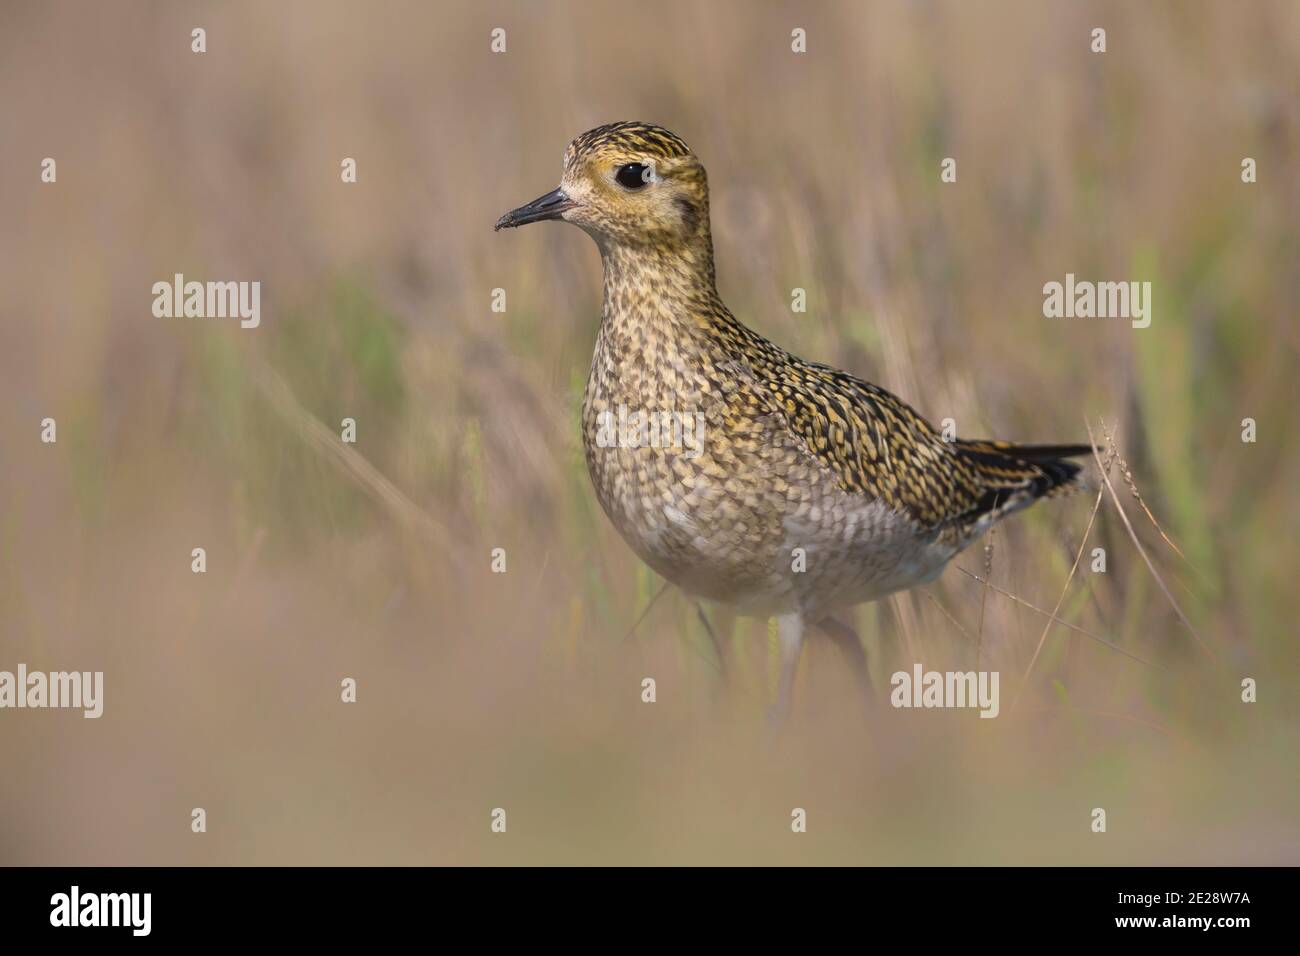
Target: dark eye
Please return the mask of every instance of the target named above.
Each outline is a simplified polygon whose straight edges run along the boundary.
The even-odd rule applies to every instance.
[[[616,181],[625,188],[632,190],[640,189],[650,181],[650,168],[646,165],[635,163],[631,163],[621,166],[616,173]]]

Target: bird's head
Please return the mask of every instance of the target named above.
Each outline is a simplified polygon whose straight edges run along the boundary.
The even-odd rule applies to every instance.
[[[681,139],[662,127],[638,122],[618,122],[596,128],[577,137],[566,149],[559,188],[500,217],[495,229],[514,227],[545,220],[563,220],[579,226],[592,235],[603,249],[615,246],[628,248],[647,247],[668,250],[708,240],[709,226],[707,181],[703,166]]]

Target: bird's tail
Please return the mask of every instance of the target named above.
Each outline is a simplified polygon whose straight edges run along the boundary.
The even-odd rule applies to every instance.
[[[1087,444],[1069,445],[1020,445],[1009,442],[989,440],[958,440],[953,443],[958,455],[973,467],[984,484],[986,492],[974,511],[978,514],[1003,513],[1025,506],[1035,500],[1067,494],[1077,489],[1082,466],[1066,459],[1093,454],[1093,447]]]

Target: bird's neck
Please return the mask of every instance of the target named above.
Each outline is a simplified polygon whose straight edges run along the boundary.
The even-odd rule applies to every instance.
[[[642,338],[692,339],[719,326],[736,323],[717,294],[711,239],[706,230],[701,230],[690,242],[669,246],[630,245],[601,243],[604,278],[604,297],[601,336],[629,348]]]

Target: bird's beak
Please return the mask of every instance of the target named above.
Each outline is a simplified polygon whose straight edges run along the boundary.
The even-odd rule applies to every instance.
[[[505,228],[516,227],[535,222],[560,219],[563,213],[577,205],[560,189],[558,188],[533,201],[510,211],[499,218],[493,231]]]

